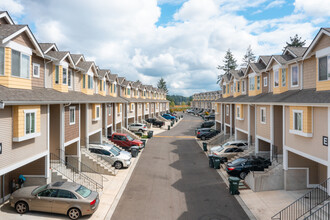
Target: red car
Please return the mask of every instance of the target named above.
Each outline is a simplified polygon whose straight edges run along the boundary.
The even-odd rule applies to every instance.
[[[119,133],[114,133],[110,136],[108,136],[108,139],[119,146],[126,150],[130,150],[131,146],[138,146],[140,149],[144,147],[143,142],[139,140],[136,140],[131,137],[127,134]]]

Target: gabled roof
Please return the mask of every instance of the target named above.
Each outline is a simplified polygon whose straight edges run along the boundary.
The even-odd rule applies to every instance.
[[[242,68],[236,71],[233,71],[232,73],[235,79],[239,79],[243,77],[245,72],[246,68]]]
[[[107,76],[110,71],[106,69],[98,69],[98,73],[99,77],[103,79],[104,77],[108,77]]]
[[[126,77],[118,77],[118,83],[121,84],[124,82],[125,78]]]
[[[306,59],[310,54],[310,53],[322,35],[325,35],[330,36],[330,28],[321,28],[316,36],[313,40],[312,42],[308,48],[305,52],[303,56],[303,59]]]
[[[287,47],[283,53],[283,55],[287,55],[290,54],[294,57],[296,58],[298,57],[302,57],[305,52],[306,51],[308,47]]]
[[[35,48],[35,52],[42,57],[44,56],[43,52],[35,38],[31,31],[27,25],[20,25],[2,24],[4,25],[0,25],[0,43],[3,44],[4,44],[9,41],[16,37],[22,33],[25,32]]]
[[[46,53],[52,49],[55,49],[55,51],[59,51],[55,43],[39,43],[40,46],[43,52]]]
[[[109,75],[108,75],[111,82],[118,81],[118,75],[117,74],[113,74],[109,73]]]
[[[278,63],[278,64],[282,66],[287,64],[293,61],[295,61],[300,59],[302,58],[295,58],[291,55],[272,55],[272,57],[268,64],[266,68],[268,70],[270,67],[272,62],[274,61]]]
[[[231,73],[227,73],[223,75],[223,80],[227,81],[225,82],[228,83],[229,83],[231,79]]]
[[[82,61],[78,63],[77,67],[81,68],[81,69],[85,70],[86,74],[92,67],[97,75],[97,72],[95,64],[93,61]]]
[[[67,58],[68,58],[73,67],[75,67],[74,63],[70,54],[70,52],[66,51],[49,51],[46,55],[55,59],[59,61],[57,62],[60,62]]]
[[[139,88],[142,84],[143,83],[137,81],[132,83],[132,88]]]
[[[76,66],[80,60],[81,61],[82,58],[82,61],[85,61],[85,59],[83,55],[84,54],[71,54],[73,60]]]
[[[7,11],[0,11],[0,18],[4,18],[7,22],[8,24],[13,25],[14,25],[14,21],[12,19],[9,15]]]
[[[259,56],[257,63],[258,62],[259,64],[260,60],[262,62],[267,66],[271,58],[271,55],[263,55]]]

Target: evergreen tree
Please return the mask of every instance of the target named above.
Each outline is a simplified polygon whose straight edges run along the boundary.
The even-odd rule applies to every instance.
[[[255,62],[256,61],[256,57],[252,51],[251,45],[249,45],[249,47],[247,49],[246,53],[243,58],[243,62],[242,66],[245,67],[247,67],[249,63]]]
[[[295,34],[295,36],[294,37],[290,37],[290,41],[292,42],[286,42],[286,47],[285,45],[284,50],[288,47],[303,47],[305,45],[306,41],[307,40],[302,41],[301,39],[302,38],[297,35],[299,34]]]
[[[168,91],[165,80],[162,78],[158,81],[157,86],[157,88],[164,90],[167,95]]]
[[[171,107],[174,107],[175,105],[174,101],[171,101],[170,104]]]
[[[229,48],[226,52],[226,54],[223,61],[224,65],[222,66],[218,65],[217,69],[219,69],[224,70],[225,74],[228,74],[230,70],[234,70],[238,67],[237,62],[232,53]],[[222,75],[218,75],[217,84],[221,81],[222,77]]]

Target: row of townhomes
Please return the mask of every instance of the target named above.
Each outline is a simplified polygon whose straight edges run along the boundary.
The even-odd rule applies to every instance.
[[[214,112],[215,107],[214,102],[215,101],[221,97],[221,92],[220,90],[218,91],[206,92],[194,94],[193,96],[193,100],[191,103],[191,107],[195,109],[202,110],[207,110],[210,112]]]
[[[280,55],[271,55],[259,56],[257,62],[251,63],[245,68],[229,72],[222,77],[220,84],[222,91],[222,97],[216,100],[216,127],[226,134],[230,134],[237,139],[247,140],[255,153],[269,158],[273,161],[277,161],[279,169],[268,170],[268,180],[264,179],[268,186],[258,186],[273,189],[295,190],[309,188],[321,183],[330,177],[330,150],[328,144],[328,139],[330,135],[330,28],[321,28],[314,39],[308,47],[289,47]],[[258,174],[253,176],[258,179]]]
[[[82,161],[86,156],[86,146],[90,143],[99,143],[114,131],[121,131],[131,123],[140,122],[149,117],[156,117],[168,110],[169,106],[165,92],[148,85],[143,85],[139,81],[133,82],[114,74],[110,70],[100,68],[95,62],[86,60],[83,54],[73,54],[68,51],[60,51],[55,43],[39,43],[27,25],[16,25],[7,12],[0,12],[0,203],[8,199],[11,192],[11,183],[21,174],[26,177],[25,186],[32,185],[38,185],[51,182],[53,177],[52,169],[57,164],[50,164],[55,161],[70,161],[74,164],[79,164],[79,169],[85,169]],[[97,180],[91,178],[86,178],[92,182]]]

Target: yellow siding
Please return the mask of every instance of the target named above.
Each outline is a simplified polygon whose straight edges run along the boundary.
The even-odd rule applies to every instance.
[[[55,70],[56,72],[55,67],[55,65],[53,65],[53,74],[52,72],[53,78],[53,89],[54,89],[61,92],[68,92],[68,85],[63,85],[63,68],[60,64],[59,67],[59,82],[57,85],[55,82]]]
[[[233,96],[235,97],[240,96],[242,91],[241,90],[242,90],[241,83],[242,85],[241,81],[237,81],[239,82],[236,82],[236,87],[234,89],[234,95]],[[240,85],[240,91],[238,92],[237,93],[238,89],[238,83]]]
[[[253,90],[249,90],[249,96],[254,96],[258,95],[262,93],[262,78],[260,75],[259,79],[260,77],[260,87],[261,88],[257,89],[257,76],[254,77],[255,83],[255,89]],[[248,83],[248,87],[249,89],[249,85]]]
[[[274,87],[274,82],[273,85],[273,94],[278,94],[288,91],[288,69],[286,69],[286,86],[283,87],[282,84],[282,69],[279,69],[279,85],[278,87]],[[274,74],[274,70],[273,73],[273,77],[275,80]]]
[[[92,104],[92,118],[93,120],[97,118],[96,111],[97,113],[96,108],[97,106],[102,106],[99,104]],[[100,112],[99,113],[101,118],[101,107],[100,108]]]
[[[305,133],[310,133],[314,132],[312,130],[313,126],[312,123],[312,107],[304,106],[290,106],[290,130],[293,130],[293,110],[299,110],[303,111],[303,122],[302,127],[303,125],[303,130],[301,130]]]
[[[321,91],[330,90],[330,80],[319,81],[318,78],[318,59],[316,59],[316,74],[317,72],[316,77],[316,91]]]
[[[24,110],[35,110],[37,111],[36,116],[36,133],[40,133],[40,106],[13,106],[13,137],[24,137],[25,135],[25,117]]]
[[[30,75],[29,79],[27,79],[16,77],[12,77],[11,74],[11,48],[5,48],[5,71],[4,76],[0,76],[0,85],[2,85],[9,88],[26,89],[32,89],[31,75],[32,69],[32,58],[30,55]]]

